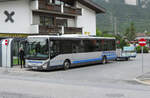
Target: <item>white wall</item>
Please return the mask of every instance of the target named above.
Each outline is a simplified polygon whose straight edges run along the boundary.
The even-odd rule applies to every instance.
[[[82,16],[77,16],[76,21],[77,28],[78,27],[82,27],[83,29],[83,34],[85,34],[85,32],[89,32],[91,36],[92,35],[96,35],[96,12],[94,10],[90,9],[87,7],[83,5],[78,2],[76,4],[78,5],[75,5],[79,8],[82,8]]]
[[[76,27],[75,20],[76,19],[68,19],[67,23],[68,21],[68,27]]]
[[[38,10],[39,4],[38,5],[38,0],[30,0],[31,4],[30,2],[30,8],[33,10]]]
[[[31,26],[32,20],[32,11],[30,9],[30,4],[29,0],[15,0],[17,1],[12,1],[0,2],[0,33],[36,33],[38,32],[34,32],[32,29],[32,24]],[[13,15],[14,23],[9,22],[11,21],[5,22],[5,20],[7,17],[4,13],[4,12],[6,9],[9,13],[13,11],[15,12],[15,13],[14,17]]]
[[[40,23],[40,16],[38,15],[32,15],[32,25],[39,25]]]

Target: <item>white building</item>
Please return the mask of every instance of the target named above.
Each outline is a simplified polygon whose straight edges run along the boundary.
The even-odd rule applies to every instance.
[[[125,3],[131,5],[138,5],[138,0],[125,0]]]
[[[94,3],[90,0],[0,0],[0,33],[3,34],[14,34],[12,33],[21,34],[51,34],[56,33],[75,34],[80,33],[85,34],[96,35],[96,14],[105,12],[105,10],[98,5]]]

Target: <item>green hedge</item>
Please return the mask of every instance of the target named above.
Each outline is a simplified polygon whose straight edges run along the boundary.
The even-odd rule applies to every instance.
[[[148,53],[149,51],[149,49],[148,48],[144,46],[143,51],[143,53]],[[139,46],[137,47],[136,48],[137,53],[141,53],[141,46]]]

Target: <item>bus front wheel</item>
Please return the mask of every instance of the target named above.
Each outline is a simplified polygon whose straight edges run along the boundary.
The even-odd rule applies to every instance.
[[[63,64],[64,66],[64,70],[70,69],[69,68],[71,64],[69,61],[70,60],[65,60],[64,64]]]

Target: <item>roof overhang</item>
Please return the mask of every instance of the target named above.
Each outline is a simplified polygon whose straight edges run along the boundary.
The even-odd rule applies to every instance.
[[[77,0],[78,2],[84,5],[93,10],[98,14],[99,13],[105,13],[106,12],[105,8],[102,7],[91,0]]]

